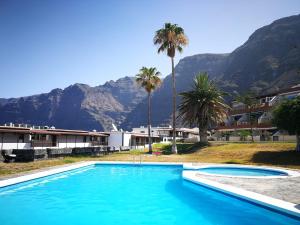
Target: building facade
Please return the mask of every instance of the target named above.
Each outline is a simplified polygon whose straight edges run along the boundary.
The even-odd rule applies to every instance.
[[[296,137],[292,135],[288,135],[287,132],[278,130],[277,127],[272,124],[272,110],[281,102],[286,99],[291,99],[300,96],[300,84],[287,89],[282,90],[272,93],[265,95],[261,95],[256,97],[257,101],[256,105],[250,109],[243,104],[238,102],[232,102],[232,109],[230,110],[228,118],[216,128],[216,132],[214,136],[217,140],[235,141],[239,141],[243,139],[250,140],[250,137],[243,137],[243,133],[245,136],[245,131],[251,132],[252,130],[255,141],[292,141],[296,140]]]
[[[63,148],[81,148],[99,146],[108,146],[108,139],[109,135],[107,133],[99,132],[91,132],[87,131],[75,130],[56,129],[29,127],[25,127],[20,125],[0,126],[0,150],[13,149],[30,149]]]
[[[199,139],[199,132],[198,128],[192,128],[194,129],[188,128],[176,128],[176,140],[178,141],[193,142],[197,142]],[[161,142],[168,143],[172,141],[173,139],[173,130],[171,126],[167,127],[151,127],[150,132],[151,132],[151,136],[158,136],[161,140]],[[148,127],[141,126],[141,127],[132,129],[132,132],[139,134],[143,134],[147,135],[148,133]]]
[[[147,145],[149,144],[148,139],[148,135],[144,133],[131,132],[121,131],[112,131],[110,132],[109,133],[108,146],[110,146],[114,148],[115,149],[129,148],[130,149],[139,149],[148,147]],[[160,137],[157,135],[152,135],[152,143],[156,143],[160,142]]]

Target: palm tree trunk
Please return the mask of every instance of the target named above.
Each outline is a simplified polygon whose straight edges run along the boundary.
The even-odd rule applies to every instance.
[[[251,105],[250,107],[249,116],[249,120],[251,132],[251,141],[254,142],[253,131],[253,126],[251,118],[252,110],[251,109]]]
[[[296,149],[294,149],[298,152],[300,152],[300,136],[298,132],[296,132],[296,141],[297,139],[296,145]]]
[[[174,61],[174,57],[171,57],[172,67],[172,80],[173,98],[173,112],[172,117],[173,133],[172,150],[173,153],[177,154],[176,137],[176,91],[175,78]]]
[[[200,140],[198,140],[202,143],[206,143],[205,144],[208,142],[207,137],[207,128],[206,127],[204,128],[199,126],[199,136]]]
[[[152,147],[151,132],[151,94],[149,91],[148,96],[148,136],[149,150],[149,154],[152,154]]]

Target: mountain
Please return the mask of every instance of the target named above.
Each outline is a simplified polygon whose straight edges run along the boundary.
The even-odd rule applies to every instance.
[[[103,85],[93,87],[83,84],[75,84],[63,89],[55,89],[48,93],[26,97],[7,99],[1,99],[0,104],[0,123],[12,122],[17,123],[25,123],[37,125],[48,125],[62,128],[94,130],[111,130],[111,123],[121,123],[129,112],[139,103],[144,99],[145,93],[142,89],[138,87],[132,77],[125,77],[115,81],[111,81],[107,82]]]
[[[230,93],[236,91],[240,93],[250,90],[260,93],[265,93],[292,86],[300,83],[300,15],[296,15],[278,20],[269,25],[263,27],[254,32],[244,44],[229,54],[201,54],[187,57],[179,61],[175,68],[177,93],[190,89],[194,76],[200,72],[207,72],[211,79],[215,79],[216,82],[221,89]],[[171,74],[165,78],[164,83],[160,89],[153,94],[152,101],[152,125],[169,125],[171,117],[171,98],[172,94],[171,83]],[[122,126],[127,129],[137,126],[146,125],[146,119],[147,107],[145,102],[141,102],[127,117]],[[177,96],[177,104],[181,101]]]
[[[280,19],[255,31],[244,44],[228,54],[199,54],[181,59],[175,68],[177,93],[189,90],[195,75],[201,72],[207,72],[222,90],[232,93],[236,91],[241,93],[250,90],[260,93],[271,92],[300,83],[300,15]],[[133,77],[125,77],[115,81],[110,81],[102,85],[93,87],[83,84],[75,84],[63,89],[54,89],[49,93],[19,98],[6,99],[0,98],[0,124],[8,122],[55,126],[59,128],[98,130],[110,130],[112,122],[128,130],[132,127],[146,125],[147,112],[146,95],[142,88],[137,87]],[[152,126],[169,125],[171,117],[171,102],[172,98],[171,77],[170,75],[165,78],[161,87],[152,94]],[[176,103],[180,102],[179,96]]]
[[[175,68],[176,84],[176,89],[178,93],[185,91],[191,88],[192,82],[196,74],[200,71],[207,71],[211,77],[216,79],[221,74],[224,67],[224,61],[228,55],[226,54],[201,54],[198,55],[187,57],[179,61],[179,62]],[[152,100],[152,126],[163,125],[169,125],[171,117],[172,109],[172,78],[169,74],[164,80],[161,86],[158,90],[153,93]],[[128,115],[126,119],[122,125],[123,128],[128,129],[142,125],[146,125],[147,113],[147,102],[143,101],[130,113]],[[178,103],[180,100],[178,96],[177,101]]]

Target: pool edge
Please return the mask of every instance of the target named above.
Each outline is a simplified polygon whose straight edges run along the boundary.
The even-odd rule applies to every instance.
[[[183,170],[182,175],[183,179],[218,191],[235,196],[248,201],[276,210],[280,212],[283,212],[289,215],[294,216],[300,219],[300,210],[296,208],[297,204],[292,203],[271,197],[265,195],[250,191],[240,188],[210,180],[200,177],[196,175],[196,171]]]
[[[48,168],[48,170],[42,171],[34,171],[31,173],[25,175],[21,175],[16,177],[0,180],[0,188],[1,188],[28,181],[36,179],[41,178],[60,173],[66,172],[71,170],[78,169],[83,167],[95,165],[99,164],[124,165],[174,165],[178,165],[182,166],[183,164],[184,163],[162,162],[144,162],[140,163],[127,161],[87,161],[85,162],[77,163],[70,165],[64,165],[60,166],[57,168]]]
[[[209,180],[196,176],[196,171],[190,170],[182,170],[182,178],[191,182],[216,190],[253,202],[276,210],[296,217],[300,219],[300,210],[296,208],[296,204],[274,198],[264,195],[228,185]],[[17,177],[5,179],[0,181],[0,188],[40,178],[69,171],[72,170],[99,164],[114,165],[163,165],[168,166],[172,165],[183,166],[184,163],[162,162],[148,162],[136,163],[128,161],[88,161],[86,162],[78,163],[70,165],[65,165],[61,167],[57,168],[53,168],[45,171],[35,172],[26,175],[22,175]]]
[[[189,170],[196,170],[204,168],[217,167],[233,167],[238,168],[263,169],[278,172],[282,172],[287,174],[287,176],[276,175],[262,176],[244,176],[238,175],[240,176],[224,174],[219,174],[213,173],[215,174],[210,173],[197,171],[198,174],[202,175],[220,177],[236,178],[265,179],[283,178],[298,177],[300,176],[300,174],[298,170],[294,170],[283,168],[277,168],[265,166],[247,165],[226,164],[203,165],[199,166],[197,165],[193,165],[193,163],[184,163],[182,168]]]

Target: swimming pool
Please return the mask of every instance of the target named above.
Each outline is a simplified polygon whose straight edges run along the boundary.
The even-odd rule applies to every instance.
[[[0,189],[0,225],[53,225],[70,224],[74,225],[125,224],[149,224],[166,225],[171,224],[200,225],[234,225],[253,224],[258,225],[265,224],[280,225],[278,224],[300,225],[300,221],[295,218],[222,193],[184,180],[181,175],[182,166],[163,166],[145,165],[141,166],[127,165],[94,165],[10,186]]]
[[[259,168],[251,167],[236,167],[230,166],[222,167],[220,166],[216,167],[210,166],[208,167],[201,168],[197,171],[204,173],[213,174],[225,175],[240,176],[255,176],[253,177],[262,176],[285,176],[289,175],[286,172],[279,170]]]

